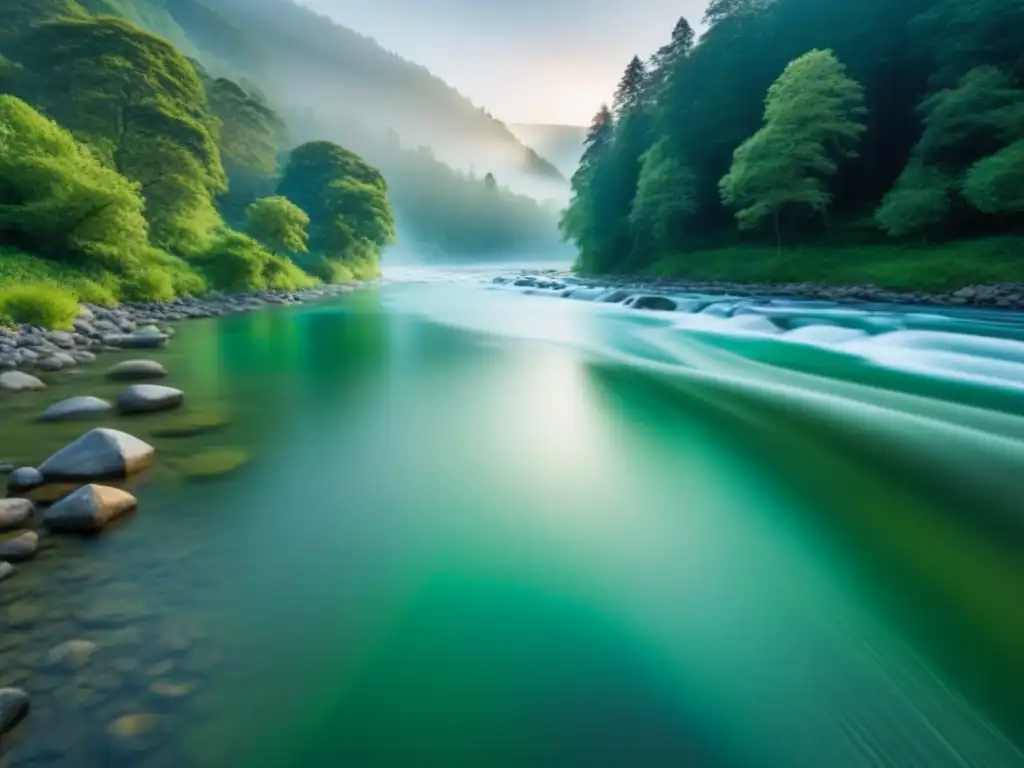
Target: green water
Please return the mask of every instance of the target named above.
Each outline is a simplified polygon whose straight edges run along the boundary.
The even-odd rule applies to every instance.
[[[217,411],[232,422],[220,431],[180,440],[151,435],[174,417],[106,420],[157,445],[157,465],[137,489],[141,511],[126,524],[96,540],[48,539],[41,556],[0,587],[0,685],[19,684],[34,694],[34,712],[0,747],[0,766],[759,766],[1023,766],[1024,602],[1018,516],[1024,503],[1024,400],[1015,388],[873,366],[823,348],[678,330],[660,317],[442,282],[390,286],[333,303],[183,324],[162,359],[194,412]],[[31,415],[65,393],[111,394],[99,376],[110,358],[85,375],[2,404],[2,453],[35,463],[84,427],[32,425]],[[188,458],[219,446],[245,449],[252,462],[220,479],[189,483],[179,472]],[[82,669],[53,668],[46,651],[71,638],[95,641],[98,650]],[[1001,327],[1010,340],[1019,334],[1016,319]]]

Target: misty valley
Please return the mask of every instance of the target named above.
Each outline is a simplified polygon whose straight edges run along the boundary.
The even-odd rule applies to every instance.
[[[1024,557],[1024,6],[1017,0],[702,0],[675,8],[659,0],[603,8],[560,0],[539,11],[453,2],[421,9],[386,0],[388,33],[376,39],[345,20],[374,18],[331,0],[5,0],[0,17],[0,532],[0,766],[14,768],[379,766],[1024,768]],[[466,73],[391,49],[404,33],[447,47],[452,35],[494,47],[494,58],[460,64],[495,78],[483,107]],[[570,125],[544,104],[555,84],[574,105],[612,70],[606,94]],[[510,54],[536,112],[517,114],[503,85]],[[562,14],[579,22],[557,51],[546,50]]]

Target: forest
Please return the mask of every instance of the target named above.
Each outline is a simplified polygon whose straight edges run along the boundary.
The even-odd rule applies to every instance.
[[[903,289],[1024,280],[1024,6],[1019,0],[858,0],[712,0],[703,21],[706,31],[699,39],[689,21],[680,18],[666,44],[647,59],[636,56],[628,64],[611,103],[599,109],[588,131],[582,162],[572,180],[573,198],[560,223],[564,234],[579,247],[578,268],[587,273],[644,273],[683,278],[764,281],[873,282]]]

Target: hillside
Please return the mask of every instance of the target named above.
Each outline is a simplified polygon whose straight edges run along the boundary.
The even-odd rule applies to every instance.
[[[521,142],[552,162],[565,177],[571,177],[578,166],[584,147],[587,130],[586,126],[538,124],[515,123],[509,125],[509,129],[516,135]]]

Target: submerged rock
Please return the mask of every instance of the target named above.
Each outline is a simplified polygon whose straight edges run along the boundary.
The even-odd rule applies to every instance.
[[[34,532],[26,531],[14,535],[10,535],[6,538],[0,537],[0,560],[15,562],[25,561],[34,558],[38,550],[39,536]]]
[[[71,669],[81,669],[87,665],[98,648],[96,643],[84,640],[72,640],[61,644],[52,649],[47,656],[47,661],[50,665],[65,667]]]
[[[39,417],[41,421],[53,421],[77,418],[104,413],[112,410],[112,405],[108,402],[99,398],[88,396],[77,396],[55,403],[47,408]]]
[[[198,411],[185,414],[179,419],[167,425],[155,429],[151,432],[155,437],[176,438],[190,437],[219,430],[227,426],[230,422],[226,416],[215,412]]]
[[[677,302],[664,296],[648,295],[644,296],[638,296],[629,303],[634,309],[645,310],[668,311],[675,311],[679,308]]]
[[[193,455],[182,460],[180,464],[181,469],[186,478],[193,480],[213,479],[230,473],[239,469],[249,462],[249,456],[244,450],[237,448],[212,448]]]
[[[32,513],[34,508],[33,502],[26,499],[12,498],[0,500],[0,531],[5,531],[20,527],[28,520]]]
[[[44,523],[54,532],[81,533],[94,533],[100,531],[117,518],[132,511],[137,508],[138,503],[135,497],[125,491],[107,486],[91,484],[81,488],[58,502],[48,509],[44,515]]]
[[[46,385],[42,381],[35,377],[20,371],[6,371],[0,375],[0,390],[11,392],[33,391],[45,389]]]
[[[165,347],[169,337],[165,334],[161,333],[145,332],[141,333],[137,333],[121,335],[116,344],[124,349],[151,349],[160,348]]]
[[[37,487],[43,484],[44,480],[43,476],[37,469],[30,467],[22,467],[13,471],[8,478],[8,494],[19,494]]]
[[[47,482],[58,480],[93,480],[129,477],[147,468],[152,459],[156,449],[134,436],[113,429],[99,428],[90,431],[50,457],[38,468]]]
[[[4,734],[20,721],[28,712],[30,704],[30,696],[24,691],[17,688],[0,688],[0,734]]]
[[[163,378],[169,375],[164,366],[155,361],[139,359],[122,361],[109,369],[105,374],[108,379],[119,381],[137,381]]]
[[[119,395],[117,402],[118,408],[122,413],[129,414],[148,413],[175,409],[181,406],[184,400],[184,392],[178,389],[160,385],[146,384],[131,385]]]

